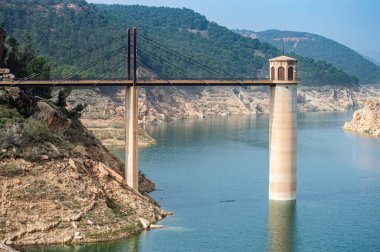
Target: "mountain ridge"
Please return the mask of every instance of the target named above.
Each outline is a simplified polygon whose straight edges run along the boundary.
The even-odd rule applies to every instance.
[[[125,34],[125,29],[128,25],[140,27],[139,34],[184,54],[196,62],[201,62],[205,67],[195,67],[180,59],[174,58],[162,49],[158,49],[147,43],[140,47],[140,52],[151,52],[155,57],[146,53],[139,53],[139,61],[149,68],[161,78],[186,78],[185,74],[173,70],[161,60],[163,58],[187,72],[188,78],[222,78],[245,79],[258,77],[257,73],[268,76],[268,59],[280,55],[281,51],[267,43],[263,43],[256,39],[252,40],[234,33],[226,28],[209,21],[204,16],[189,9],[185,9],[162,7],[149,7],[134,5],[108,5],[90,4],[81,0],[38,0],[30,1],[15,0],[11,3],[0,2],[0,23],[4,23],[8,34],[19,38],[30,32],[35,47],[54,64],[59,66],[52,69],[52,75],[61,78],[77,72],[82,66],[97,59],[102,55],[116,50],[121,43],[114,44],[109,48],[100,50],[97,54],[65,64],[59,64],[60,60],[75,56],[101,42],[113,39],[118,35]],[[299,62],[299,75],[303,80],[303,85],[342,85],[351,86],[357,84],[357,79],[327,63],[298,56]],[[106,59],[77,74],[74,78],[97,78],[123,59],[124,53],[120,52],[111,59]],[[119,68],[109,78],[125,78],[125,70]],[[211,68],[217,71],[211,72],[206,68]],[[36,8],[41,11],[35,13]]]
[[[365,84],[380,83],[380,67],[366,57],[350,48],[338,42],[320,35],[307,32],[287,31],[272,29],[264,31],[258,32],[247,30],[233,30],[238,33],[238,34],[272,44],[281,50],[284,48],[286,52],[295,53],[299,55],[325,61],[332,64],[336,67],[359,78],[360,83]]]

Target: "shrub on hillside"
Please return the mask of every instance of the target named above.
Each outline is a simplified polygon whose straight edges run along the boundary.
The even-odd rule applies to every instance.
[[[16,109],[10,109],[5,106],[1,106],[0,104],[0,129],[2,129],[8,124],[12,125],[13,124],[18,124],[23,122],[24,120],[22,116],[20,115]]]
[[[23,135],[26,141],[34,143],[50,142],[54,143],[58,141],[57,137],[52,134],[49,129],[46,123],[46,122],[39,121],[31,118],[29,118],[25,123]]]

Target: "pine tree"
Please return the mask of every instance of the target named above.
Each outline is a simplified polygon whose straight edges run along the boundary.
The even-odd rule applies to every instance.
[[[24,47],[23,46],[22,61],[24,62],[28,62],[32,61],[32,60],[35,56],[35,51],[32,44],[32,40],[30,34],[28,34],[25,36]]]
[[[19,48],[19,44],[17,40],[13,37],[8,38],[8,53],[6,59],[6,66],[11,69],[11,70],[16,76],[17,77],[23,77],[24,65],[21,61],[21,54]]]
[[[0,27],[0,68],[4,68],[5,66],[5,61],[7,53],[7,49],[5,45],[6,41],[6,33],[3,27],[1,25]]]

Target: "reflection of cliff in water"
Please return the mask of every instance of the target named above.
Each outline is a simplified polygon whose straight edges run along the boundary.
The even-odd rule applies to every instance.
[[[69,245],[54,245],[46,247],[41,247],[31,248],[25,247],[20,251],[31,252],[91,252],[95,252],[99,251],[100,252],[104,251],[109,252],[140,252],[139,244],[140,245],[140,235],[132,235],[129,239],[98,243],[92,243],[80,245],[73,244]]]
[[[193,143],[195,140],[199,143],[210,141],[210,136],[218,140],[227,140],[235,142],[240,142],[245,143],[251,146],[267,147],[269,145],[263,141],[267,139],[267,135],[263,136],[263,131],[265,132],[268,128],[269,119],[267,115],[246,115],[240,116],[232,115],[227,117],[217,116],[213,116],[201,119],[193,119],[174,121],[167,124],[153,125],[146,125],[146,131],[156,139],[158,139],[159,144],[167,144],[173,141],[178,146],[178,139],[181,139],[181,144],[185,145],[189,143]],[[252,137],[253,134],[256,137]],[[249,140],[253,138],[254,140]]]
[[[269,239],[268,243],[269,251],[283,251],[281,252],[293,251],[295,250],[294,237],[295,229],[294,231],[296,212],[296,201],[271,201],[270,199],[269,204],[269,214],[268,212],[269,219],[268,221]]]
[[[128,252],[139,252],[139,236],[137,235],[136,235],[132,236],[132,237],[128,239]]]

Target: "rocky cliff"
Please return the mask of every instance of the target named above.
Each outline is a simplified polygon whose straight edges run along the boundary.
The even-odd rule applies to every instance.
[[[380,99],[376,100],[372,99],[366,102],[364,107],[354,112],[352,120],[344,125],[344,129],[347,131],[357,133],[362,133],[372,135],[380,138]]]
[[[29,97],[17,88],[0,89],[0,243],[13,246],[60,243],[77,243],[101,241],[123,238],[142,229],[140,217],[154,223],[167,215],[147,193],[154,189],[154,184],[144,176],[139,178],[141,186],[137,192],[128,187],[123,179],[123,163],[114,156],[76,119],[68,118],[62,109],[57,108],[50,101],[35,97]]]
[[[4,68],[0,68],[0,81],[10,81],[14,79],[15,77],[14,75],[10,73],[10,69]]]
[[[124,89],[119,90],[111,87],[102,91],[96,88],[94,89],[77,89],[73,90],[67,100],[68,104],[68,108],[75,107],[78,103],[86,104],[86,109],[82,112],[81,121],[85,127],[91,131],[97,138],[101,140],[104,145],[125,145],[125,123],[124,118],[125,114],[124,97]],[[148,135],[143,129],[144,124],[142,120],[144,111],[140,109],[140,122],[138,136],[139,146],[148,146],[154,144],[155,140]],[[144,109],[145,94],[144,89],[139,95],[139,107]]]

